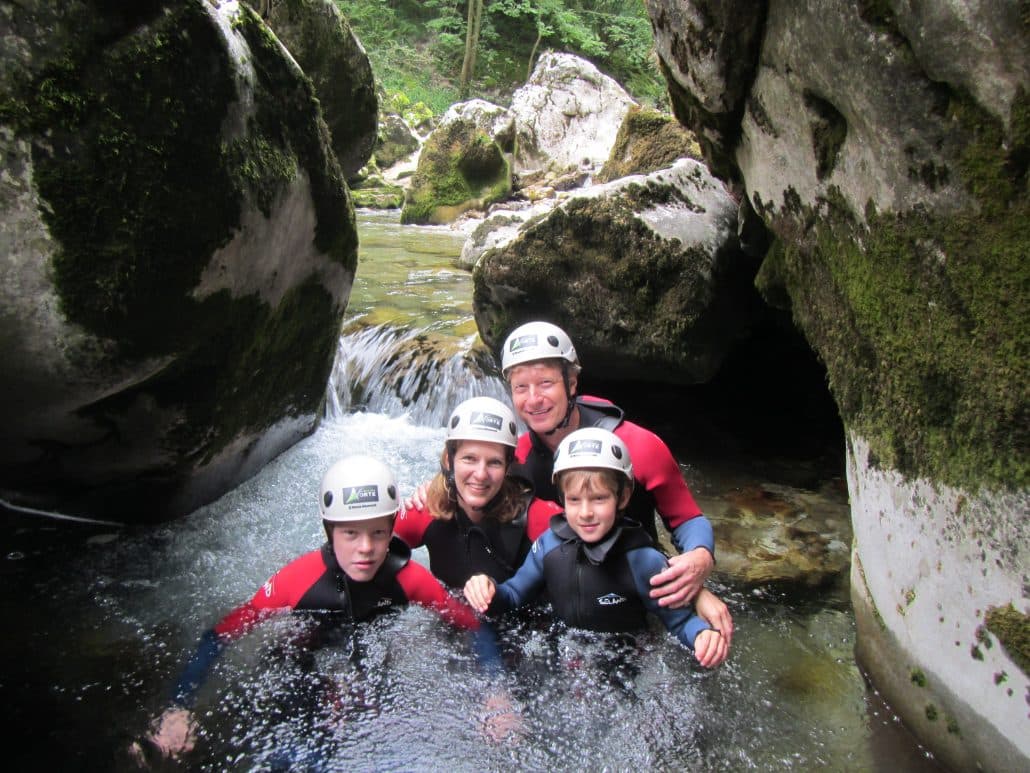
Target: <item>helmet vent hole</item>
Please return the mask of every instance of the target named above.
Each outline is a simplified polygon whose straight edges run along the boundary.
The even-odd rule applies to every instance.
[[[327,508],[331,507],[333,500],[333,495],[331,491],[326,491],[323,496],[323,502],[325,507]]]

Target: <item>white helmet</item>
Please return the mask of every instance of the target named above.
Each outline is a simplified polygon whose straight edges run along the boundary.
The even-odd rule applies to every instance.
[[[353,455],[334,463],[323,476],[319,506],[323,520],[331,522],[361,521],[389,515],[394,515],[400,510],[395,477],[386,465],[370,456]]]
[[[578,429],[571,433],[561,441],[555,453],[552,480],[556,482],[559,472],[573,469],[596,468],[605,468],[614,470],[623,474],[632,482],[633,470],[629,451],[623,440],[610,431],[595,427]]]
[[[465,400],[452,411],[447,427],[447,440],[479,440],[499,443],[514,448],[517,443],[517,434],[514,414],[505,404],[491,397],[481,396]]]
[[[548,322],[533,321],[516,328],[507,338],[502,349],[502,374],[506,378],[510,369],[516,365],[531,361],[555,358],[562,359],[578,366],[577,354],[570,338],[561,328]]]

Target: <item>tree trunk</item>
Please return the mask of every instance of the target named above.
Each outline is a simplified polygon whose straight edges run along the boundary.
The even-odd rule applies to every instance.
[[[465,51],[460,78],[460,96],[462,100],[468,99],[474,69],[481,26],[483,0],[469,0],[468,6],[467,30]]]
[[[537,36],[530,53],[527,66],[527,70],[526,81],[528,82],[532,74],[534,63],[534,61],[537,51],[542,39],[543,32],[540,24],[538,22],[537,27]]]

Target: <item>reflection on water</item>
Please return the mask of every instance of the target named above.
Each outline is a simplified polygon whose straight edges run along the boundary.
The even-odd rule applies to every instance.
[[[677,769],[724,770],[935,770],[934,766],[866,689],[853,660],[854,626],[845,594],[797,596],[725,585],[715,588],[731,605],[737,628],[729,663],[712,673],[693,666],[688,653],[660,630],[638,638],[637,650],[614,659],[610,648],[587,636],[526,625],[509,633],[509,667],[500,685],[477,673],[463,637],[449,630],[431,613],[414,607],[364,626],[358,639],[332,642],[313,650],[297,646],[313,621],[294,615],[269,621],[228,649],[197,698],[201,738],[184,767],[201,770],[490,770]],[[6,755],[15,768],[132,769],[126,748],[166,704],[172,684],[202,631],[259,587],[272,572],[325,539],[317,514],[317,485],[326,467],[349,452],[374,454],[396,471],[403,494],[436,472],[444,432],[431,399],[408,409],[342,410],[325,421],[317,432],[275,460],[252,480],[179,522],[146,529],[51,528],[33,523],[6,530],[3,554],[4,612],[9,631],[0,644],[0,679],[9,726],[20,734]],[[521,709],[522,734],[518,742],[492,743],[483,735],[484,699],[500,690],[510,695]],[[405,281],[438,270],[405,267]],[[452,290],[454,304],[467,308],[467,290]],[[432,323],[446,330],[455,318],[445,315]],[[444,256],[431,254],[429,264],[444,266]],[[442,390],[438,403],[454,399]]]

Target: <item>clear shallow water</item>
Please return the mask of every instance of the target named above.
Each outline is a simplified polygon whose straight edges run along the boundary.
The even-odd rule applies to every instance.
[[[865,685],[853,661],[854,628],[845,587],[801,597],[725,585],[717,588],[734,611],[737,630],[729,663],[712,673],[693,667],[688,654],[661,632],[641,638],[642,653],[627,660],[633,678],[620,678],[597,666],[602,649],[590,639],[529,628],[512,634],[521,655],[502,685],[520,704],[524,733],[516,743],[493,744],[482,733],[483,701],[498,689],[476,673],[462,637],[447,630],[432,614],[414,608],[364,627],[357,643],[364,655],[360,669],[347,658],[355,644],[349,637],[313,649],[297,643],[312,634],[313,622],[295,615],[267,622],[228,650],[199,696],[197,711],[203,735],[184,767],[201,770],[330,769],[345,770],[674,770],[932,770],[936,769]],[[236,490],[176,523],[148,529],[66,528],[30,522],[5,533],[3,617],[10,623],[0,646],[0,685],[9,726],[19,734],[7,758],[20,767],[104,770],[133,769],[125,748],[165,705],[171,685],[202,631],[257,589],[273,571],[323,540],[316,502],[318,481],[326,467],[346,453],[372,453],[394,467],[403,493],[434,474],[443,435],[430,394],[405,409],[341,413]],[[394,297],[422,297],[418,277],[431,277],[450,261],[444,253],[425,256],[433,270],[410,265],[409,242],[426,243],[422,229],[399,229],[394,278],[402,288],[376,290]],[[748,470],[708,470],[696,462],[685,469],[692,487],[705,491],[747,480]],[[469,286],[466,279],[451,286],[455,307],[467,307]],[[453,341],[454,316],[442,313],[430,323]],[[355,286],[354,314],[362,314],[362,288]],[[484,391],[496,388],[488,379],[470,385]],[[386,245],[376,271],[392,260]],[[453,395],[441,389],[436,401],[450,403]],[[460,248],[460,237],[453,236],[443,249]]]

